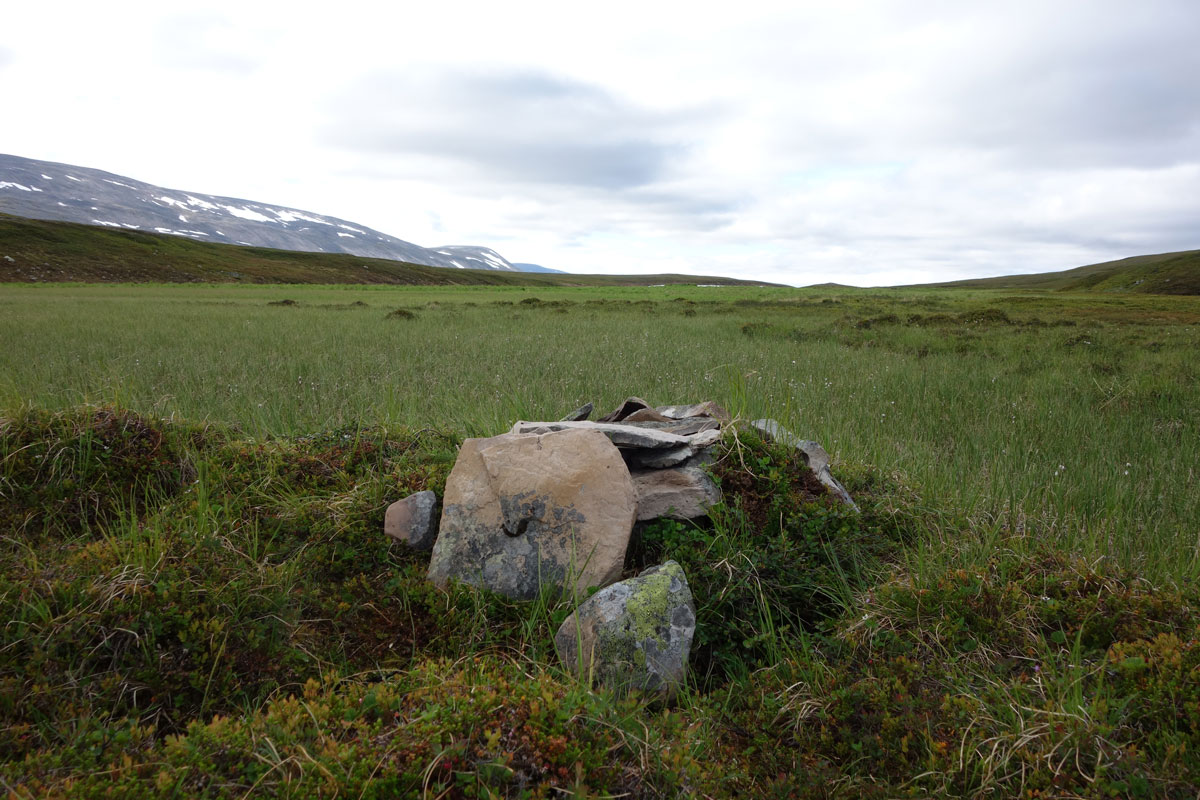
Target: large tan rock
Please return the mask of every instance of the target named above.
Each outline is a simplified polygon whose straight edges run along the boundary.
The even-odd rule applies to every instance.
[[[447,482],[438,537],[434,546],[428,576],[433,582],[444,587],[451,578],[519,599],[533,599],[544,584],[557,585],[582,598],[589,586],[603,587],[619,579],[637,507],[637,497],[630,474],[618,450],[602,432],[585,429],[569,429],[539,434],[506,434],[492,438],[465,440]]]

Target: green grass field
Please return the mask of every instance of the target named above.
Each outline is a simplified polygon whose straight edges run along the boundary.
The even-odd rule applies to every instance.
[[[858,290],[672,286],[629,288],[2,284],[0,293],[0,524],[4,525],[4,640],[0,647],[0,777],[15,796],[171,796],[722,796],[1189,796],[1200,779],[1200,652],[1193,586],[1200,570],[1200,297],[984,290]],[[754,479],[707,528],[661,525],[647,532],[629,567],[675,556],[693,581],[702,629],[691,690],[669,709],[588,690],[557,669],[548,641],[566,610],[549,597],[530,606],[427,586],[421,559],[380,541],[383,507],[411,490],[442,487],[460,438],[503,432],[517,419],[557,418],[589,399],[605,410],[631,394],[657,404],[717,400],[745,420],[767,415],[824,446],[865,512],[858,518],[793,494],[787,456],[749,439],[727,461]]]

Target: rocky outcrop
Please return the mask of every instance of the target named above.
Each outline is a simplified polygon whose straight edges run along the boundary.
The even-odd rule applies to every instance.
[[[466,439],[447,482],[439,533],[429,566],[429,578],[443,587],[452,579],[487,588],[515,599],[531,599],[547,584],[582,594],[589,586],[605,587],[619,577],[636,512],[637,494],[621,454],[602,432],[585,428],[570,428],[539,433],[512,433],[486,439]]]
[[[386,509],[384,528],[386,534],[414,549],[421,550],[431,550],[437,535],[437,514],[438,504],[436,494],[432,491],[422,491],[409,496],[402,500],[393,503]]]
[[[638,576],[609,586],[586,600],[564,622],[555,636],[556,651],[563,666],[578,675],[592,677],[602,685],[620,692],[636,689],[671,697],[683,683],[696,623],[692,596],[682,569],[675,561],[669,561],[662,565],[648,569]]]
[[[752,422],[751,426],[761,434],[779,443],[797,450],[818,479],[834,497],[857,512],[860,510],[848,492],[833,476],[830,470],[830,459],[828,454],[820,444],[811,440],[805,440],[784,428],[775,419],[760,419]]]

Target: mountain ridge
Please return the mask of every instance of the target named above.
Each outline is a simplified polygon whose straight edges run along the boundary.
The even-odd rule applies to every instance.
[[[460,245],[427,248],[347,220],[280,205],[167,188],[93,168],[0,154],[0,212],[22,217],[171,235],[194,240],[302,252],[339,253],[447,268],[521,271],[497,252],[487,247]]]
[[[489,269],[453,269],[336,253],[316,253],[229,245],[155,233],[11,216],[0,213],[0,282],[186,283],[462,285],[557,286],[649,286],[665,284],[710,284],[734,286],[780,286],[764,282],[717,277],[670,274],[646,275],[593,275],[537,273]]]

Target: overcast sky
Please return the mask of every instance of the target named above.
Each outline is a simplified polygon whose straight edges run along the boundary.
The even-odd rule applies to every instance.
[[[161,2],[9,3],[0,22],[0,152],[97,168],[168,187],[280,204],[345,218],[422,245],[489,245],[508,258],[578,272],[681,272],[758,278],[798,285],[820,282],[881,285],[1062,269],[1124,256],[1200,247],[1200,8],[1199,0],[747,2],[529,3],[286,3],[210,0],[190,7]]]

